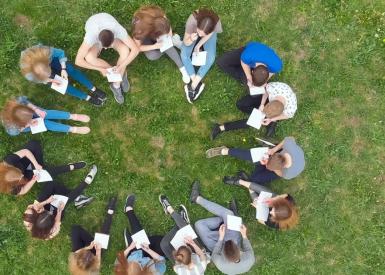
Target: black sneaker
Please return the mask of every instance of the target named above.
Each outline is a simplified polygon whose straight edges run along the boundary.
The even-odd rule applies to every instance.
[[[107,211],[111,210],[114,211],[115,211],[116,206],[117,198],[118,197],[115,196],[111,197],[107,206]]]
[[[89,100],[87,101],[94,105],[99,107],[103,105],[103,101],[100,99],[96,97],[90,96]]]
[[[87,197],[83,195],[79,195],[74,201],[74,204],[77,209],[79,209],[91,203],[92,202],[94,198],[92,197]]]
[[[212,129],[211,134],[211,140],[213,140],[222,132],[220,128],[220,125],[216,123],[215,123]]]
[[[232,185],[239,185],[239,180],[238,176],[225,176],[223,179],[223,181],[225,184]]]
[[[126,202],[124,208],[124,213],[128,212],[126,210],[127,207],[129,207],[133,208],[135,201],[135,195],[133,194],[131,194],[126,197]]]
[[[237,206],[236,201],[233,197],[232,199],[229,203],[229,208],[233,213],[235,216],[239,216],[238,210]]]
[[[73,170],[81,169],[85,167],[86,166],[86,162],[82,161],[78,162],[72,163],[67,164],[70,165],[68,166],[72,165],[74,166]]]
[[[103,101],[105,101],[107,98],[107,96],[105,92],[97,88],[96,89],[95,91],[91,91],[90,94],[96,98],[98,98]]]
[[[272,137],[276,134],[275,133],[277,122],[271,122],[267,127],[265,137],[268,138]]]
[[[186,208],[182,203],[179,207],[179,212],[182,217],[186,222],[188,224],[190,224],[190,221],[188,213]]]
[[[161,204],[165,213],[166,213],[167,216],[170,213],[167,211],[167,207],[171,206],[169,202],[167,197],[166,196],[161,194],[160,196],[159,194],[159,201]]]
[[[242,170],[237,173],[238,179],[241,179],[245,181],[249,181],[249,177],[245,171]]]
[[[199,82],[199,83],[194,91],[193,96],[193,101],[196,101],[200,95],[203,91],[205,87],[205,84],[203,82]]]
[[[200,186],[199,180],[198,182],[197,180],[193,182],[192,188],[190,196],[190,199],[191,203],[196,203],[196,201],[198,197],[199,195],[200,197],[200,190],[199,192]]]

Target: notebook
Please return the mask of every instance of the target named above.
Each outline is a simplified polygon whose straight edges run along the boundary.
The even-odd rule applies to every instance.
[[[253,86],[249,86],[249,91],[251,96],[258,95],[263,95],[266,91],[265,87],[259,87],[255,86],[251,85]]]
[[[202,51],[198,52],[193,52],[192,55],[192,65],[197,66],[202,66],[206,64],[207,51]]]
[[[65,207],[68,200],[68,197],[62,195],[58,195],[57,194],[53,195],[54,200],[50,203],[53,206],[57,208],[59,208],[60,203],[63,202]]]
[[[122,80],[122,76],[118,73],[117,73],[112,69],[114,68],[111,68],[107,69],[107,76],[108,82],[112,82],[110,83],[117,82],[121,82]]]
[[[66,92],[68,85],[68,80],[65,79],[58,75],[55,75],[54,80],[60,81],[60,84],[52,83],[51,86],[52,89],[64,95]]]
[[[268,205],[264,202],[264,200],[272,197],[272,193],[263,191],[259,194],[257,201],[256,214],[256,219],[258,220],[267,221],[269,213],[269,209]]]
[[[185,238],[187,237],[191,237],[192,239],[196,239],[197,237],[197,236],[192,227],[190,226],[192,225],[187,225],[182,228],[178,230],[174,237],[170,242],[173,247],[177,250],[180,247],[184,245],[185,245]]]
[[[253,163],[255,163],[261,161],[263,159],[268,158],[268,147],[259,147],[257,148],[252,148],[250,151]]]
[[[242,218],[237,216],[229,215],[227,215],[227,229],[235,231],[240,231],[240,230],[242,223]]]
[[[164,52],[170,48],[173,47],[172,37],[170,35],[166,34],[167,35],[164,35],[159,38],[159,42],[163,43],[162,44],[161,48],[160,49],[161,52]]]
[[[247,122],[247,126],[248,125],[254,128],[259,129],[261,128],[263,119],[265,118],[265,114],[258,109],[256,108],[254,108]]]
[[[109,240],[109,235],[101,233],[95,233],[94,240],[95,243],[99,243],[101,246],[101,248],[106,249],[108,248]]]
[[[33,134],[35,134],[47,131],[47,129],[44,122],[44,119],[40,117],[37,118],[32,120],[35,122],[36,121],[37,123],[33,125],[30,126],[31,132]]]
[[[53,180],[51,176],[48,172],[49,171],[43,170],[33,170],[33,174],[37,176],[38,177],[37,182],[46,182],[51,181]]]
[[[140,249],[142,248],[141,245],[144,244],[150,244],[150,242],[146,233],[144,229],[132,235],[131,237],[136,246],[136,249]]]

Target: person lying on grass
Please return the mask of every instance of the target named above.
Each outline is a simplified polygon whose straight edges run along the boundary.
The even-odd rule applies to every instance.
[[[86,123],[90,121],[90,117],[88,115],[78,114],[72,114],[68,112],[55,110],[46,110],[31,103],[24,95],[16,99],[8,100],[3,108],[1,115],[3,125],[9,135],[14,136],[18,135],[22,132],[31,132],[31,126],[36,126],[38,123],[37,118],[41,118],[44,120],[44,124],[48,131],[67,133],[87,134],[91,131],[89,127],[82,127],[70,126],[54,121],[55,120],[70,120],[84,122]]]

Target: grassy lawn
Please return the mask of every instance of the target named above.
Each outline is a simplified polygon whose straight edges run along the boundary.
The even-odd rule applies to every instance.
[[[146,230],[151,234],[167,232],[173,225],[171,218],[165,216],[157,200],[159,193],[166,193],[175,206],[184,203],[189,210],[191,221],[210,216],[206,211],[188,201],[191,183],[196,178],[202,181],[202,193],[208,198],[225,205],[233,195],[237,199],[241,215],[246,222],[258,262],[249,274],[385,274],[385,239],[384,136],[385,84],[385,2],[365,0],[313,0],[309,1],[247,0],[237,1],[225,0],[171,1],[73,0],[0,0],[0,105],[14,95],[27,95],[39,106],[91,115],[91,133],[86,136],[46,133],[33,137],[43,142],[46,162],[52,164],[81,160],[97,164],[100,170],[95,181],[85,193],[97,199],[85,209],[77,210],[72,206],[67,210],[60,235],[51,241],[32,240],[23,227],[21,216],[27,204],[33,202],[41,187],[37,185],[28,195],[18,198],[0,195],[0,274],[66,274],[70,246],[69,231],[72,224],[80,224],[90,231],[96,231],[101,224],[109,195],[118,194],[118,214],[114,217],[110,247],[103,257],[102,274],[111,274],[116,252],[124,248],[123,231],[128,221],[121,211],[126,194],[134,192],[137,196],[136,211]],[[194,105],[188,104],[184,95],[181,77],[174,64],[164,56],[158,63],[149,61],[141,54],[128,69],[132,90],[121,107],[115,103],[107,84],[97,72],[86,73],[99,86],[109,93],[109,100],[103,108],[97,108],[67,96],[63,97],[45,87],[28,83],[19,73],[18,62],[21,50],[38,42],[64,49],[72,62],[83,37],[85,20],[91,15],[101,11],[111,13],[128,29],[134,11],[143,3],[153,3],[164,7],[175,32],[183,33],[185,20],[194,9],[203,6],[211,7],[221,16],[224,32],[218,36],[218,55],[252,40],[261,41],[273,47],[284,60],[284,71],[273,78],[287,83],[297,91],[299,106],[295,118],[279,125],[276,141],[292,134],[305,150],[307,165],[303,174],[295,180],[273,182],[272,189],[278,193],[290,193],[296,198],[301,212],[300,225],[290,232],[275,232],[256,223],[246,190],[224,185],[221,180],[224,175],[230,175],[242,168],[251,172],[252,165],[229,158],[205,159],[204,150],[214,146],[223,145],[250,148],[256,145],[254,137],[260,134],[252,130],[227,133],[211,143],[209,136],[212,123],[244,117],[235,107],[235,101],[245,93],[241,86],[214,67],[207,76],[205,91]],[[30,139],[31,135],[10,137],[1,129],[0,136],[0,156],[16,150]],[[73,187],[87,174],[85,169],[60,178],[61,182]],[[205,274],[220,274],[213,264]]]

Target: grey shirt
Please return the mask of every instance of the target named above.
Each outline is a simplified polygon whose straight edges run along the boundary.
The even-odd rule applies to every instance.
[[[248,272],[255,263],[255,258],[254,254],[253,249],[249,240],[247,239],[243,239],[242,244],[242,248],[240,247],[241,252],[240,256],[240,260],[238,263],[230,262],[226,259],[223,250],[224,245],[223,241],[218,241],[214,248],[212,252],[212,260],[218,269],[225,274],[233,275],[234,274],[240,274]]]
[[[294,178],[300,174],[304,169],[305,165],[304,153],[302,149],[297,145],[294,138],[292,137],[287,137],[284,139],[283,148],[280,154],[283,154],[288,153],[291,157],[291,166],[283,169],[282,176],[285,179],[290,179]]]

